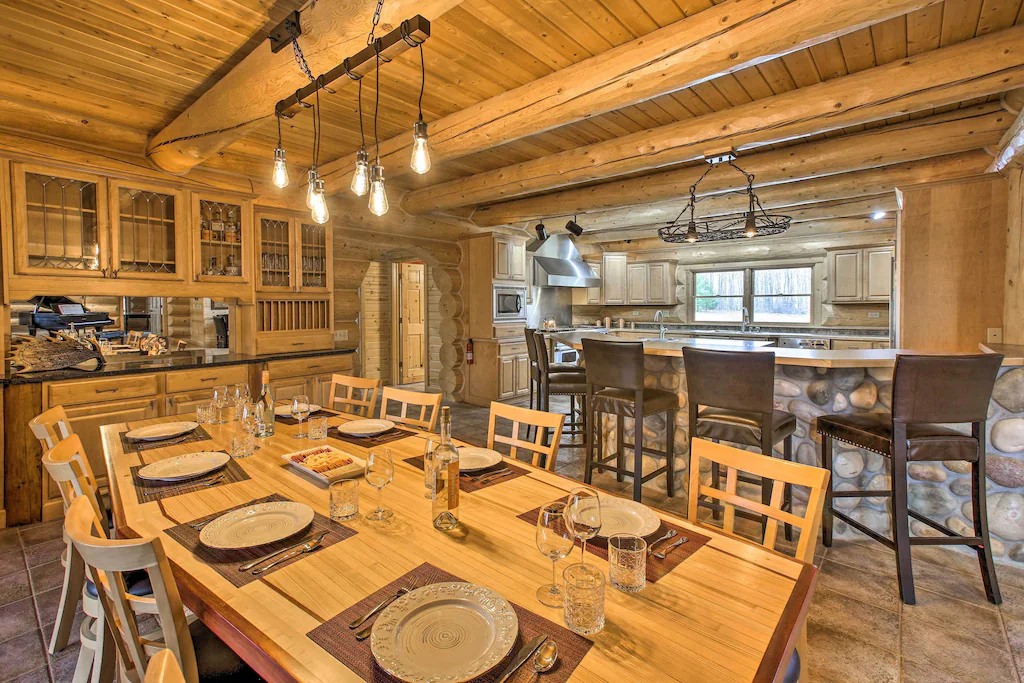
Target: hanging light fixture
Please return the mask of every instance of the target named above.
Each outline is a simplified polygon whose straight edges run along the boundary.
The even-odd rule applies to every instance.
[[[369,190],[370,179],[369,176],[369,156],[366,150],[363,123],[362,96],[362,76],[358,76],[358,111],[361,142],[361,147],[357,154],[354,171],[350,186],[351,191],[358,196],[365,196]]]
[[[538,240],[543,242],[547,239],[548,235],[547,236],[546,226],[541,222],[536,225],[535,230]]]
[[[376,61],[375,103],[374,116],[374,126],[375,160],[370,169],[370,187],[368,207],[373,214],[379,217],[387,213],[389,206],[386,192],[383,168],[380,162],[378,126],[380,82],[379,78],[381,61],[379,52],[376,53]],[[373,43],[376,52],[378,50],[377,43]]]
[[[321,225],[327,223],[330,217],[327,205],[325,188],[323,179],[317,178],[315,182],[315,188],[313,194],[313,205],[311,208],[311,217],[314,222]]]
[[[566,230],[576,237],[580,237],[583,232],[583,228],[576,223],[574,216],[574,219],[567,222],[566,225]]]
[[[419,47],[421,62],[421,86],[418,103],[418,120],[414,123],[413,132],[413,142],[410,165],[414,172],[421,175],[427,173],[431,167],[431,163],[428,140],[427,125],[423,118],[422,103],[425,87],[425,65],[422,44],[420,42]]]
[[[699,241],[699,236],[697,232],[696,226],[696,222],[692,220],[688,223],[688,227],[684,237],[684,241],[688,243],[695,243]]]
[[[274,186],[282,189],[288,186],[289,180],[286,162],[286,153],[282,145],[281,124],[281,116],[277,113],[278,140],[277,145],[274,151],[274,163],[272,177],[272,182]]]
[[[319,177],[318,166],[321,138],[321,108],[319,100],[319,93],[321,85],[321,76],[315,82],[317,86],[315,90],[315,100],[312,117],[314,126],[312,166],[309,172],[309,183],[307,191],[307,205],[311,211],[311,217],[314,222],[322,225],[330,219],[327,201],[324,180]]]
[[[318,173],[314,168],[310,168],[308,175],[306,199],[306,207],[312,209],[313,206],[316,183],[318,179]]]

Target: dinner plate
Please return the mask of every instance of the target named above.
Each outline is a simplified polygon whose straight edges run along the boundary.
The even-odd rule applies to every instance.
[[[275,407],[275,415],[278,417],[292,417],[291,408],[291,403],[286,404],[282,404]],[[309,403],[309,412],[314,413],[322,409],[322,406],[313,403]]]
[[[458,683],[472,680],[499,664],[513,648],[518,634],[518,619],[512,605],[500,595],[488,588],[468,583],[446,582],[421,587],[397,599],[379,615],[373,626],[371,636],[371,650],[378,664],[391,675],[410,683],[431,682]]]
[[[373,419],[359,419],[340,424],[337,428],[340,433],[348,436],[359,437],[370,437],[379,435],[395,427],[395,423],[389,420]]]
[[[656,532],[661,525],[661,521],[657,514],[650,508],[640,503],[627,499],[600,496],[601,512],[601,526],[598,536],[606,538],[618,534],[631,534],[643,537]]]
[[[172,438],[188,433],[199,427],[198,422],[185,421],[180,422],[171,422],[140,427],[127,432],[126,437],[133,440],[150,441],[154,441]]]
[[[217,549],[241,549],[263,545],[287,538],[308,528],[313,521],[314,511],[309,505],[295,502],[286,501],[255,504],[229,512],[217,518],[205,526],[200,533],[200,541],[206,546]]]
[[[458,448],[459,462],[460,471],[465,471],[470,472],[484,469],[499,464],[502,460],[502,455],[496,451],[491,449],[476,447],[465,446]]]
[[[171,481],[181,481],[199,477],[223,467],[229,462],[230,458],[228,454],[221,452],[198,452],[164,459],[142,467],[137,473],[137,477],[148,480]]]

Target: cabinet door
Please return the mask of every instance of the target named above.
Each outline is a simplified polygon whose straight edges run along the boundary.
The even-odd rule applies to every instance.
[[[862,300],[862,249],[830,252],[830,278],[831,302],[854,302]]]
[[[629,264],[627,268],[628,277],[627,284],[628,298],[627,300],[629,304],[645,304],[648,300],[647,286],[648,270],[648,264]]]
[[[669,277],[669,264],[665,263],[651,263],[647,265],[647,302],[653,304],[666,304],[670,303]]]
[[[525,354],[515,356],[515,395],[520,396],[529,393],[530,373],[530,367],[529,356]]]
[[[180,415],[194,413],[196,410],[196,406],[202,403],[208,403],[212,398],[212,389],[169,394],[165,398],[163,413],[165,415]]]
[[[249,282],[252,234],[252,205],[250,200],[231,195],[193,193],[192,212],[193,269],[195,281],[239,284]]]
[[[525,281],[526,275],[526,258],[525,243],[520,241],[512,241],[509,247],[509,256],[510,264],[509,268],[510,274],[510,279],[520,281]]]
[[[135,422],[152,418],[158,416],[157,397],[98,403],[89,403],[66,408],[71,427],[80,438],[85,452],[89,458],[90,464],[97,478],[97,483],[102,487],[106,481],[106,468],[103,457],[104,453],[100,429],[104,425],[127,422]]]
[[[862,350],[872,348],[872,342],[843,340],[833,339],[831,345],[833,350]]]
[[[301,394],[309,395],[309,386],[308,377],[287,377],[276,379],[272,376],[271,381],[271,388],[274,394],[275,402],[289,401],[295,396]]]
[[[498,374],[499,385],[498,389],[499,399],[506,399],[514,396],[516,389],[516,361],[514,356],[498,356],[499,365]]]
[[[293,241],[293,219],[285,214],[261,212],[256,216],[257,258],[256,268],[258,272],[256,288],[261,291],[291,292],[294,285],[292,256],[295,251]]]
[[[586,303],[592,305],[597,305],[602,303],[602,285],[598,285],[597,287],[588,287],[586,290]],[[602,265],[594,263],[591,266],[598,277],[602,277]]]
[[[330,223],[321,225],[307,221],[297,220],[297,236],[298,256],[295,262],[299,290],[306,292],[329,292],[332,286],[331,273],[331,257],[332,231]]]
[[[892,259],[894,252],[893,247],[879,247],[864,249],[864,299],[868,301],[888,301],[890,297],[892,281]]]
[[[184,281],[187,268],[185,257],[187,253],[187,211],[183,190],[144,183],[111,181],[109,201],[111,212],[111,277],[122,279]]]
[[[494,262],[493,275],[494,279],[507,280],[511,278],[511,255],[512,243],[509,238],[501,237],[494,237]]]
[[[622,305],[626,304],[627,284],[627,262],[624,254],[614,254],[604,256],[602,277],[604,293],[604,303],[608,305]]]
[[[527,291],[527,304],[530,305],[534,304],[533,291],[535,278],[534,263],[534,258],[532,254],[528,253],[526,254],[525,269],[526,267],[525,276]]]

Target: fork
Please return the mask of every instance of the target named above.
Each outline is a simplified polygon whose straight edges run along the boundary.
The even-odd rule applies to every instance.
[[[209,487],[222,480],[227,476],[223,474],[219,476],[206,481],[200,484],[196,483],[192,483],[175,487],[164,488],[158,489],[145,493],[145,496],[148,497],[159,494],[165,493],[169,491],[174,492],[179,492],[193,486]]]
[[[483,482],[503,477],[513,473],[513,470],[506,468],[501,470],[471,477],[471,481],[476,482]]]

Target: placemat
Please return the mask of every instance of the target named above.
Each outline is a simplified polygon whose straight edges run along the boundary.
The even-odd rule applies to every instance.
[[[233,458],[224,467],[209,473],[199,478],[181,482],[166,482],[146,480],[137,476],[137,472],[146,465],[134,466],[130,468],[138,503],[152,502],[184,494],[228,484],[249,480],[249,476]],[[212,484],[206,485],[209,481],[223,475],[224,478]]]
[[[462,582],[461,578],[426,562],[415,569],[380,589],[306,634],[313,641],[365,680],[375,683],[398,683],[397,679],[386,672],[377,665],[372,653],[369,638],[360,642],[355,639],[355,630],[348,629],[348,624],[403,587],[416,587],[442,582]],[[539,635],[546,634],[557,643],[559,656],[554,668],[542,677],[543,683],[562,683],[570,677],[592,646],[593,642],[565,628],[510,601],[519,619],[519,632],[516,642],[507,657],[490,671],[474,679],[474,683],[489,683],[496,681],[518,651],[524,644]],[[536,675],[527,661],[509,681],[525,683]]]
[[[371,437],[354,437],[343,434],[338,431],[337,427],[332,426],[329,430],[329,437],[343,441],[364,448],[371,448],[409,437],[418,436],[416,433],[395,427],[377,436]]]
[[[130,439],[126,436],[127,432],[123,432],[119,434],[123,452],[126,453],[136,452],[167,447],[208,440],[213,439],[201,425],[186,435],[159,441],[143,441]]]
[[[321,409],[311,413],[304,420],[304,422],[310,418],[317,417],[332,417],[337,415],[339,413],[325,409]],[[289,416],[285,416],[275,415],[275,421],[282,424],[293,425],[298,425],[298,420]]]
[[[490,486],[507,482],[528,474],[528,470],[511,464],[506,458],[502,462],[484,470],[476,471],[471,474],[467,473],[460,473],[459,487],[461,492],[470,493],[484,489]],[[496,472],[502,469],[510,469],[513,474],[490,480],[475,481],[474,477]],[[414,456],[403,461],[422,471],[424,470],[424,456]]]
[[[277,565],[270,571],[255,577],[250,571],[244,572],[238,570],[239,566],[320,535],[323,531],[329,531],[316,552],[355,535],[355,530],[331,520],[316,512],[311,527],[302,533],[280,541],[255,548],[235,550],[215,550],[202,545],[199,540],[201,529],[192,528],[192,524],[214,518],[236,509],[259,503],[290,500],[278,494],[274,494],[169,528],[165,533],[193,553],[196,558],[210,566],[236,587],[242,587],[305,558],[309,553],[299,555]]]
[[[684,535],[689,541],[673,549],[664,560],[657,558],[652,554],[647,556],[646,567],[647,580],[653,583],[664,577],[708,542],[711,538],[680,526],[662,520],[661,525],[657,531],[646,538],[650,543],[661,537],[670,529],[675,529],[678,535],[659,544],[656,551],[669,545]],[[596,537],[587,541],[587,551],[604,560],[608,560],[608,542],[606,538]],[[536,526],[541,507],[519,514],[518,518]],[[580,545],[582,541],[576,540],[576,546]]]

